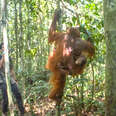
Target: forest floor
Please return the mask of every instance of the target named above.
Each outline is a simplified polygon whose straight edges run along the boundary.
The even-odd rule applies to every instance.
[[[25,104],[25,108],[27,113],[26,114],[25,116],[56,116],[56,111],[57,113],[55,102],[52,101],[47,98],[45,98],[39,101],[39,102],[32,105],[28,104]],[[104,113],[102,113],[101,109],[94,105],[95,104],[91,105],[91,108],[87,110],[83,109],[80,111],[77,109],[79,112],[74,112],[74,109],[72,112],[68,112],[64,111],[64,109],[66,110],[67,108],[62,108],[65,106],[61,104],[62,105],[61,108],[61,116],[105,116]]]

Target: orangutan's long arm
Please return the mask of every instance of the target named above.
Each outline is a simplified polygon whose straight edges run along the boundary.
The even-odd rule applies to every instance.
[[[57,22],[59,21],[61,13],[61,10],[56,10],[53,17],[52,23],[50,27],[49,32],[48,42],[51,43],[53,42],[57,33],[56,31],[57,27]]]

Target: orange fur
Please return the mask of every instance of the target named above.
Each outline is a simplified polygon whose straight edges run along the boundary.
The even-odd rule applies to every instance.
[[[72,75],[77,75],[83,73],[83,69],[85,68],[86,60],[87,62],[87,57],[91,57],[94,55],[95,51],[94,46],[89,42],[80,38],[80,34],[79,29],[75,28],[71,28],[69,29],[65,32],[56,32],[56,21],[59,19],[55,19],[59,17],[57,17],[58,12],[55,13],[49,32],[49,37],[48,39],[49,43],[53,43],[54,41],[55,47],[48,57],[48,61],[46,67],[48,69],[52,72],[52,74],[50,78],[50,83],[52,84],[52,88],[50,92],[49,97],[50,98],[57,101],[62,98],[63,92],[65,85],[66,76],[69,74]]]
[[[52,75],[50,79],[50,83],[51,83],[53,87],[49,95],[49,99],[50,98],[54,100],[56,100],[60,99],[60,96],[61,98],[63,94],[63,90],[65,85],[66,75],[59,71],[55,71]]]

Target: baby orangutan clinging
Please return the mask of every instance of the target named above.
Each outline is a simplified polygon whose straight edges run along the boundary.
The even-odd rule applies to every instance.
[[[55,46],[55,47],[50,55],[49,54],[48,61],[46,67],[48,69],[52,72],[52,74],[50,78],[50,83],[52,84],[52,88],[50,92],[49,97],[50,98],[56,101],[62,100],[61,99],[63,95],[63,91],[65,84],[66,76],[69,75],[78,75],[83,73],[83,69],[85,68],[85,65],[87,61],[88,56],[89,58],[93,56],[95,52],[94,46],[88,41],[84,40],[83,41],[80,37],[80,32],[78,28],[75,28],[73,27],[69,29],[65,32],[57,32],[56,29],[56,24],[59,19],[60,12],[58,11],[56,11],[54,15],[52,23],[49,31],[49,35],[48,42],[52,44],[53,42]]]

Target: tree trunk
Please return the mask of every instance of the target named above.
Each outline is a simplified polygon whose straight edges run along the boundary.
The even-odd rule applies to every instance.
[[[60,108],[61,103],[56,103],[56,116],[61,116],[61,106]],[[57,26],[59,31],[62,29],[61,24],[61,17],[58,21],[58,26]],[[60,9],[60,2],[61,1],[57,0],[57,9],[61,10]],[[60,13],[60,15],[61,15],[61,14]],[[61,97],[61,99],[62,99],[62,98]]]
[[[6,22],[8,21],[6,21],[7,17],[6,19],[7,15],[6,17],[7,12],[6,14],[7,9],[6,5],[7,7],[7,0],[1,0],[1,4],[2,18],[2,22],[3,36],[4,47],[5,59],[5,75],[7,87],[8,98],[10,111],[10,115],[13,116],[14,116],[14,109],[13,111],[14,107],[12,96],[11,90],[10,79],[9,63],[8,50],[8,46],[7,31],[7,26]]]
[[[31,48],[32,43],[31,40],[31,34],[30,25],[31,21],[30,16],[30,12],[29,3],[27,4],[27,8],[28,12],[27,10],[28,14],[28,18],[27,31],[27,49],[30,50]],[[32,57],[30,53],[28,56],[27,62],[28,60],[27,68],[28,72],[31,72],[32,70]]]
[[[115,0],[104,0],[104,20],[105,36],[107,49],[106,52],[107,50],[106,57],[106,79],[105,94],[106,100],[105,98],[106,104],[105,104],[106,106],[106,111],[105,109],[106,114],[104,115],[109,116],[116,116],[116,4]]]
[[[2,39],[1,36],[1,20],[0,23],[0,41]],[[1,9],[0,11],[0,20],[1,18]],[[1,1],[0,3],[0,10],[1,8]]]
[[[22,19],[22,0],[20,0],[19,3],[19,13],[20,27],[20,34],[19,41],[20,39],[19,44],[19,55],[21,59],[21,65],[25,64],[23,62],[23,32]],[[22,67],[23,69],[23,66]]]
[[[18,36],[18,26],[17,22],[18,24],[17,15],[17,0],[14,0],[15,10],[15,21],[14,19],[15,23],[14,21],[15,27],[15,32],[16,46],[16,74],[18,71],[18,59],[19,49],[18,51],[19,48],[18,43],[19,45]]]
[[[24,49],[23,38],[23,28],[22,23],[23,25],[22,18],[22,4],[23,0],[20,0],[19,3],[19,15],[20,27],[19,34],[20,32],[19,39],[19,53],[21,65],[20,65],[22,73],[23,74],[24,71],[24,52],[23,47]],[[22,77],[24,76],[22,74]],[[24,81],[23,80],[23,82],[24,82]]]

